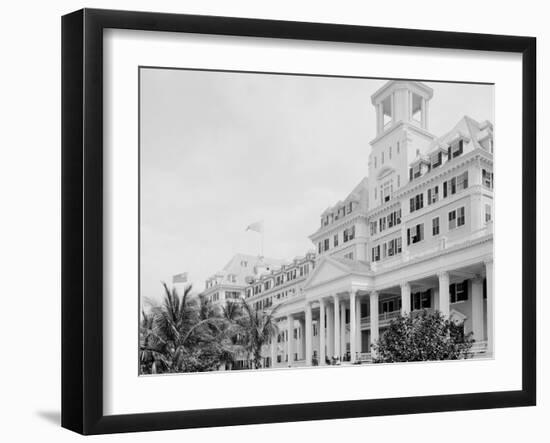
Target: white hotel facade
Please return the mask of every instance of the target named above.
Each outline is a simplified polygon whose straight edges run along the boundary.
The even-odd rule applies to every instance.
[[[439,138],[429,132],[429,103],[434,91],[423,83],[408,81],[390,81],[372,95],[372,103],[376,110],[376,137],[370,143],[372,148],[368,160],[368,174],[345,199],[326,209],[321,215],[320,226],[310,237],[316,250],[285,265],[276,264],[267,272],[253,272],[241,288],[246,299],[260,309],[269,309],[278,304],[279,335],[264,351],[266,367],[304,366],[345,361],[371,361],[371,347],[396,316],[424,309],[437,310],[450,319],[464,322],[465,334],[473,331],[475,354],[493,355],[493,129],[491,122],[478,122],[466,116]]]

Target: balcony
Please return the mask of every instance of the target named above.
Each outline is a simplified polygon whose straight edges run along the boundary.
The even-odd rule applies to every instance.
[[[412,260],[438,253],[438,252],[458,246],[465,243],[472,242],[493,234],[493,222],[489,220],[484,227],[470,232],[458,238],[451,240],[444,236],[439,237],[435,240],[431,239],[425,239],[417,243],[408,246],[404,245],[402,252],[392,257],[386,258],[380,261],[371,262],[371,269],[375,272],[379,270],[391,268]]]
[[[379,314],[378,317],[379,323],[388,322],[399,316],[401,311],[399,310],[394,310],[396,311],[387,312]],[[362,317],[361,320],[362,325],[370,325],[370,316],[365,316],[367,317]]]

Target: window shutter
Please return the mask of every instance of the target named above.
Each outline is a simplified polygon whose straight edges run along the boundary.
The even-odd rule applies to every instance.
[[[432,204],[431,203],[431,189],[428,189],[427,193],[428,205]]]

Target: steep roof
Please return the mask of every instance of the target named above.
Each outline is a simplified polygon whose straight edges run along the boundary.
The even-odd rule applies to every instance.
[[[228,280],[227,283],[238,285],[247,285],[246,278],[252,276],[256,276],[263,271],[268,272],[273,267],[281,266],[286,261],[278,259],[266,257],[262,257],[248,254],[237,253],[229,260],[222,270],[213,275],[211,278],[219,277],[223,278],[230,275],[234,276],[234,280]]]
[[[447,146],[455,140],[461,137],[472,143],[474,148],[481,148],[479,141],[486,137],[490,129],[492,129],[492,125],[487,121],[481,122],[481,123],[468,116],[463,116],[453,128],[442,136],[434,140],[431,144],[429,148],[430,153],[443,146]]]

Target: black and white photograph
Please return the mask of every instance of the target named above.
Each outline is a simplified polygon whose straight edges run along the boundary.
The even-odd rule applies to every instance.
[[[139,326],[139,375],[285,369],[494,358],[493,258],[494,242],[494,84],[426,79],[352,77],[195,69],[187,67],[139,66],[139,80]]]

